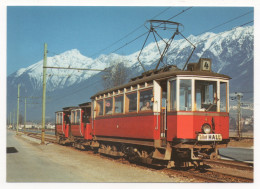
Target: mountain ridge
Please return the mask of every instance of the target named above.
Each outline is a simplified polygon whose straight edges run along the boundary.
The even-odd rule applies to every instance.
[[[253,66],[254,34],[253,26],[240,27],[233,30],[220,33],[217,34],[210,32],[197,36],[190,35],[187,39],[197,46],[189,62],[197,62],[200,57],[211,58],[213,71],[227,75],[229,75],[233,78],[230,83],[230,92],[250,90],[253,91]],[[137,57],[140,51],[125,56],[116,54],[115,53],[107,55],[102,54],[94,59],[84,56],[76,48],[51,57],[47,57],[47,66],[53,66],[96,69],[103,69],[109,66],[109,63],[118,60],[127,62],[127,66],[131,71],[128,79],[137,76],[143,71],[138,62]],[[8,104],[7,111],[15,106],[17,91],[17,84],[22,82],[21,93],[25,96],[29,96],[36,95],[41,96],[42,84],[42,59],[26,68],[22,68],[11,74],[7,78],[7,84]],[[101,78],[102,72],[68,70],[48,69],[47,74],[47,92],[50,96],[54,96],[64,91],[75,90],[92,82],[93,80]],[[192,50],[192,46],[188,42],[183,39],[174,40],[168,51],[164,60],[165,64],[172,64],[182,68]],[[149,43],[143,50],[140,58],[146,70],[153,69],[159,58],[159,54],[155,43]],[[93,95],[98,90],[102,90],[102,83],[98,87],[89,87],[86,96],[77,98],[78,101],[71,101],[71,103],[80,104],[84,99],[88,100],[91,91]],[[69,105],[68,101],[61,101],[61,105],[52,105],[52,109],[57,109]],[[162,48],[163,42],[159,40],[158,45]],[[250,99],[253,100],[251,95]]]

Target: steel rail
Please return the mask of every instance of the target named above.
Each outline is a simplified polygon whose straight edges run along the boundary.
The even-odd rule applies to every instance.
[[[203,160],[204,163],[208,165],[213,165],[222,166],[226,167],[233,168],[241,170],[246,170],[253,171],[254,167],[253,169],[253,163],[247,163],[238,161],[226,160],[210,160],[207,159]]]

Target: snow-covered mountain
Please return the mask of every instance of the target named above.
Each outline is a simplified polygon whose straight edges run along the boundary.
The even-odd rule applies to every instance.
[[[213,63],[213,71],[231,76],[230,91],[232,92],[239,91],[244,92],[253,91],[253,67],[254,33],[253,26],[237,28],[233,30],[217,34],[213,33],[208,33],[198,36],[189,36],[188,40],[195,44],[196,48],[190,62],[197,62],[200,57],[211,58]],[[101,77],[102,73],[97,71],[84,71],[61,69],[48,69],[47,74],[47,107],[46,115],[50,117],[54,117],[54,112],[66,106],[75,105],[88,101],[90,96],[103,89],[102,81]],[[78,68],[101,69],[108,67],[110,62],[121,60],[127,62],[127,65],[131,71],[128,79],[136,76],[142,72],[142,69],[137,61],[138,51],[132,54],[125,56],[116,54],[102,55],[95,59],[90,58],[82,55],[76,48],[51,57],[48,54],[47,65],[51,67],[65,67]],[[41,96],[42,90],[42,64],[42,60],[26,68],[22,68],[7,77],[7,95],[8,99],[7,106],[7,112],[11,111],[16,107],[17,89],[17,84],[21,82],[21,96]],[[172,64],[177,65],[181,69],[192,51],[191,45],[184,39],[174,40],[169,50],[164,62],[168,64]],[[144,66],[148,70],[154,68],[159,58],[159,53],[157,49],[156,43],[150,43],[144,48],[140,58]],[[33,106],[32,110],[28,109],[30,113],[27,119],[40,119],[41,113],[41,104]],[[248,101],[253,101],[253,93],[246,93]],[[161,40],[158,45],[163,48],[164,44]],[[39,104],[42,101],[38,100]]]

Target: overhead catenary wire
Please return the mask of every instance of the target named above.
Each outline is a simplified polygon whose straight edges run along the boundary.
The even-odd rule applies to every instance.
[[[226,24],[238,19],[251,13],[253,13],[253,11],[248,11],[250,12],[247,12],[243,14],[229,20],[228,20],[225,22],[211,28],[196,35],[197,36],[205,33],[215,29]]]
[[[199,41],[193,44],[196,46],[199,44],[204,42],[208,40],[216,37],[223,34],[231,31],[236,29],[240,27],[242,27],[249,24],[254,22],[254,20],[250,21],[249,21],[233,28],[229,30],[222,32],[219,33],[214,35],[214,36],[207,38],[203,40]],[[188,47],[184,47],[178,51],[180,51],[180,52],[186,48]],[[205,32],[200,34],[200,35],[206,33],[206,30]]]
[[[240,27],[242,27],[249,24],[254,22],[254,20],[252,20],[250,21],[235,27],[229,30],[222,32],[219,33],[211,37],[200,41],[194,44],[196,45],[208,40],[212,38],[216,38],[215,37],[223,34],[224,33],[229,32],[236,29]]]
[[[142,24],[127,34],[123,37],[113,43],[106,47],[91,55],[90,57],[93,57],[108,49],[112,47],[116,44],[123,40],[129,36],[137,31],[143,27],[143,24]],[[152,18],[152,19],[157,17],[159,16],[171,8],[173,7],[168,7],[153,17]]]
[[[149,31],[146,32],[138,36],[134,39],[126,43],[122,46],[121,46],[118,48],[112,51],[111,53],[114,53],[119,50],[130,44],[135,41],[149,32]],[[193,7],[191,7],[187,8],[188,9],[183,10],[177,14],[168,19],[168,21],[173,18],[178,16],[191,9]]]

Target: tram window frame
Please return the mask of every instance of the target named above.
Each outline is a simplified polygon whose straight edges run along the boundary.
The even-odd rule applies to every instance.
[[[123,114],[124,112],[125,105],[124,104],[124,95],[122,94],[120,95],[118,95],[114,96],[114,108],[113,106],[114,110],[114,114]],[[121,105],[121,111],[120,112],[116,112],[116,108],[117,98],[122,98]]]
[[[147,88],[145,89],[139,90],[139,95],[138,102],[139,112],[145,112],[149,111],[149,112],[153,111],[153,107],[154,103],[152,101],[153,96],[154,98],[154,94],[153,87],[149,88]],[[151,91],[152,93],[152,95],[150,99],[145,99],[142,103],[143,103],[141,107],[141,101],[142,95],[141,93],[144,92],[148,92],[146,91]],[[148,109],[145,109],[145,102],[147,102],[149,100],[150,105],[150,109],[146,110]]]
[[[62,112],[57,112],[56,115],[56,124],[58,125],[62,124]]]
[[[217,98],[218,92],[217,93],[218,88],[217,85],[217,80],[205,80],[195,79],[195,86],[194,90],[195,100],[195,105],[196,103],[195,110],[198,111],[204,111],[217,112],[218,103],[217,102],[218,96]],[[204,88],[201,87],[205,86],[204,87]],[[207,109],[210,108],[209,110]],[[200,98],[199,96],[200,94]]]
[[[220,109],[219,107],[220,112],[228,112],[228,100],[227,96],[228,98],[228,92],[227,94],[228,88],[228,82],[226,82],[220,81],[219,84],[220,85],[219,88],[220,92],[219,90],[220,97],[219,98],[220,103],[219,103],[220,105]],[[225,103],[225,104],[226,105],[222,106],[223,103],[222,102],[223,100],[224,99]],[[224,91],[222,90],[222,86],[224,86],[225,91],[224,89]],[[226,95],[223,97],[225,98],[222,97],[222,94]],[[224,93],[222,93],[223,91]]]
[[[125,113],[136,113],[138,109],[138,98],[137,91],[132,91],[134,92],[125,93]],[[128,95],[132,95],[135,94],[136,95],[136,99],[135,100],[136,106],[135,110],[133,110],[129,111],[130,104],[133,104],[129,102],[129,103],[127,102],[131,100],[129,99]]]
[[[96,111],[97,109],[96,114],[98,116],[103,116],[104,114],[104,99],[99,99],[101,100],[96,100]]]
[[[79,111],[81,110],[78,109],[76,110],[72,110],[71,113],[71,124],[76,124],[74,125],[79,124],[80,124],[80,120],[78,120],[78,117],[80,119],[80,112]]]
[[[192,95],[193,91],[192,86],[192,79],[190,78],[183,78],[179,79],[179,95],[178,93],[179,99],[179,111],[192,111]],[[185,82],[188,81],[190,82],[190,89],[183,91],[185,93],[185,91],[188,91],[188,95],[187,98],[185,94],[184,99],[182,99],[183,94],[182,96],[181,94],[182,92],[181,88],[182,90],[181,84],[182,86],[182,82]],[[182,102],[184,102],[184,106],[182,106],[181,107]],[[188,104],[186,107],[185,105],[188,103]],[[186,108],[184,109],[182,109],[182,107]]]
[[[145,88],[146,87],[145,82],[144,83],[140,83],[139,86],[139,88]]]
[[[114,111],[114,102],[113,97],[109,97],[109,98],[104,99],[104,106],[105,104],[104,109],[104,115],[112,115]],[[107,108],[106,104],[107,106],[107,101],[111,101],[110,100],[112,101],[108,103],[110,103],[111,110],[108,110],[107,112]]]
[[[170,111],[177,111],[177,103],[178,105],[177,100],[177,94],[178,96],[177,91],[177,78],[169,81],[169,86],[170,90],[168,91],[170,91],[169,98],[170,98],[169,103],[170,103],[169,106]],[[173,87],[172,83],[175,83],[175,89],[173,92]]]
[[[70,123],[73,124],[74,124],[75,117],[74,112],[75,111],[71,111],[70,118]],[[68,116],[69,116],[69,115],[68,114]]]
[[[81,113],[80,109],[74,110],[75,112],[75,117],[74,124],[80,124],[81,122]]]

